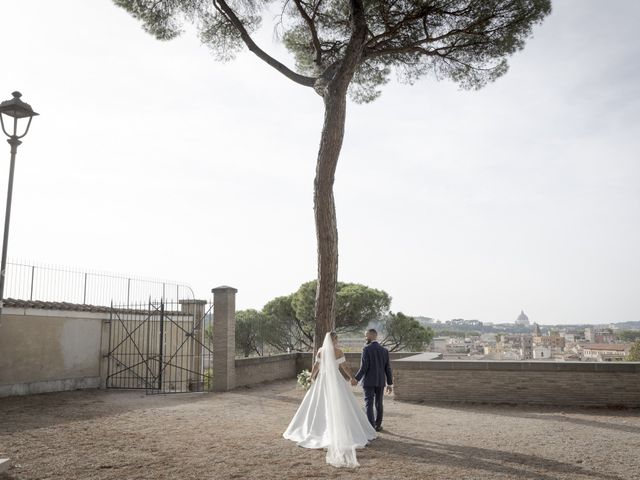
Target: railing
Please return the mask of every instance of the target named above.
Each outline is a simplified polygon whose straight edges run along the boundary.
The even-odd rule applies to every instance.
[[[4,297],[25,300],[49,301],[108,306],[113,303],[124,305],[148,301],[149,298],[175,301],[194,298],[194,293],[190,286],[169,281],[149,279],[127,275],[79,270],[62,267],[38,265],[22,262],[7,262]]]

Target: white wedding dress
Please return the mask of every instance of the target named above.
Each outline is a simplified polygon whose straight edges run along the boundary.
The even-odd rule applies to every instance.
[[[337,467],[358,467],[355,448],[362,448],[370,441],[377,437],[376,431],[370,424],[362,408],[353,393],[350,386],[339,371],[339,365],[345,361],[344,356],[336,360],[332,339],[328,333],[316,358],[320,365],[319,374],[307,393],[284,434],[284,438],[297,442],[298,446],[315,449],[327,448],[326,462]]]

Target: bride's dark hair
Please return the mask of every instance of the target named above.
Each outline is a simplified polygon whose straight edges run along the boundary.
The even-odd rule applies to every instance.
[[[335,331],[331,331],[330,334],[331,337],[333,341],[337,340],[338,336],[338,335]]]

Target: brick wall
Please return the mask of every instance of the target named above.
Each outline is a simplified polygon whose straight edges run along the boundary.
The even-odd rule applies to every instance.
[[[287,354],[259,357],[244,358],[235,360],[236,387],[248,386],[270,381],[285,379],[294,379],[300,371],[305,369],[311,370],[312,353],[291,353]],[[347,362],[353,374],[355,374],[360,365],[360,353],[346,353]],[[416,354],[413,353],[392,353],[390,356],[393,370],[395,360]]]
[[[540,362],[466,361],[422,361],[403,360],[394,362],[395,388],[395,399],[418,402],[462,402],[596,406],[613,406],[640,407],[640,362],[587,363],[583,362]]]
[[[345,353],[347,364],[354,375],[358,370],[360,365],[361,353]],[[300,371],[306,369],[310,370],[312,366],[312,354],[309,352],[305,353],[298,353],[299,356],[297,366],[297,370]],[[400,353],[390,353],[390,357],[392,369],[394,369],[395,361],[404,358],[415,355],[417,353],[411,353],[404,352]]]
[[[279,380],[296,378],[298,371],[298,353],[284,354],[271,356],[244,358],[235,360],[235,387],[248,386],[265,382]]]

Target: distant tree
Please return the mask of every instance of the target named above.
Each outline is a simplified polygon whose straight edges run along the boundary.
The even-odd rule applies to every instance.
[[[253,309],[236,311],[236,327],[235,336],[236,354],[248,357],[252,354],[262,355],[262,350],[261,346],[263,341],[262,335],[263,329],[263,315],[259,312]]]
[[[446,330],[433,329],[435,335],[440,336],[452,337],[461,338],[465,338],[473,336],[480,336],[482,333],[475,331],[466,331],[450,330],[444,329]]]
[[[624,342],[634,342],[640,339],[640,330],[621,330],[616,333],[617,338],[621,341]]]
[[[632,346],[628,355],[626,359],[629,361],[640,361],[640,340],[637,340]]]
[[[336,300],[336,315],[335,330],[341,332],[352,331],[358,328],[363,328],[371,322],[376,322],[382,319],[389,309],[391,302],[391,297],[384,291],[375,289],[359,284],[338,282]],[[307,326],[315,326],[316,280],[301,285],[297,292],[293,293],[292,305],[296,313],[297,318]]]
[[[263,308],[262,312],[266,320],[265,335],[264,339],[266,343],[281,351],[289,349],[306,351],[313,349],[315,328],[315,301],[316,281],[303,283],[296,292],[288,296],[278,297],[267,303]],[[370,323],[379,322],[387,314],[392,299],[386,292],[368,287],[360,284],[339,282],[337,297],[337,317],[336,330],[340,332],[349,332],[359,328],[364,328]]]
[[[424,351],[425,346],[430,343],[434,335],[433,330],[429,327],[425,327],[412,317],[407,316],[400,312],[396,313],[390,313],[383,323],[383,339],[381,344],[389,349],[390,352],[405,350],[415,352]]]
[[[314,326],[304,323],[297,317],[296,312],[292,304],[293,294],[290,295],[278,297],[270,301],[263,307],[262,312],[266,320],[265,337],[265,342],[278,351],[306,351],[313,348],[313,342]]]
[[[468,89],[478,89],[507,72],[507,58],[523,47],[532,30],[551,10],[550,0],[284,0],[114,0],[115,4],[125,9],[142,22],[145,30],[160,40],[171,40],[183,32],[182,23],[186,20],[196,25],[202,40],[219,60],[230,60],[244,45],[261,60],[297,84],[310,89],[322,97],[324,104],[324,119],[316,165],[314,188],[314,206],[317,240],[318,278],[315,307],[315,350],[320,345],[326,332],[334,329],[337,318],[338,236],[333,187],[337,165],[343,143],[348,92],[356,102],[369,102],[380,96],[380,87],[386,83],[394,71],[401,80],[412,83],[426,74],[439,79],[449,79]],[[295,58],[296,68],[292,70],[259,47],[251,35],[259,28],[263,14],[269,14],[271,5],[278,14],[279,38]],[[254,81],[261,86],[257,75]]]
[[[213,326],[214,325],[210,324],[205,327],[204,333],[204,337],[205,345],[212,346],[213,342]]]

